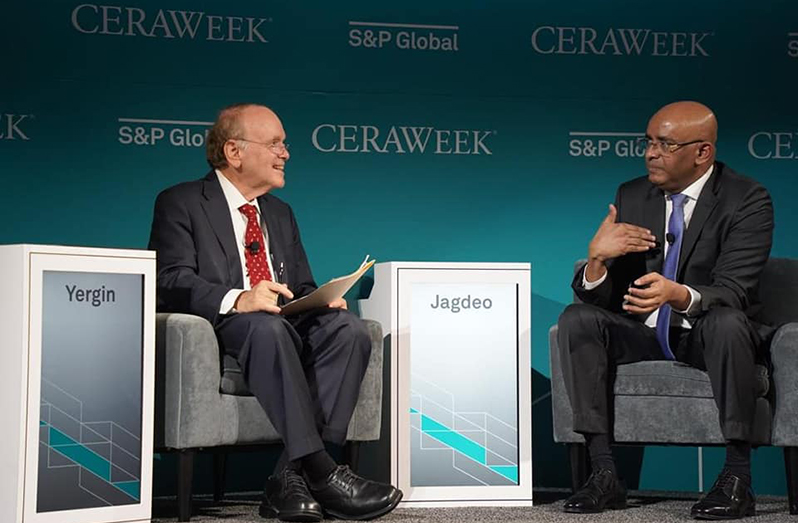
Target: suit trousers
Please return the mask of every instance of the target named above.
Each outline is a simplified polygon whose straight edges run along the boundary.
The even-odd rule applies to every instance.
[[[368,365],[371,351],[371,341],[366,325],[350,311],[336,309],[318,309],[301,315],[286,317],[264,312],[232,314],[224,317],[215,329],[223,350],[237,358],[248,386],[263,408],[282,439],[290,459],[295,460],[324,448],[324,441],[339,445],[345,443],[348,426],[358,398],[361,383]]]
[[[586,434],[612,433],[611,401],[616,365],[664,358],[654,330],[632,316],[611,312],[593,305],[579,303],[568,306],[558,320],[558,341],[564,380],[572,408],[574,432]],[[671,327],[670,337],[675,359],[707,372],[718,409],[722,432],[726,440],[750,441],[754,417],[757,391],[755,368],[757,353],[762,341],[756,328],[744,313],[736,309],[725,307],[712,308],[696,320],[691,329]]]

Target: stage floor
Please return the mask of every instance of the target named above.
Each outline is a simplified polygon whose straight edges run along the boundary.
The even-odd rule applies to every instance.
[[[544,492],[539,495],[536,490],[534,508],[400,508],[381,518],[380,522],[395,523],[592,523],[597,521],[627,523],[660,523],[694,521],[689,517],[689,509],[696,499],[677,492],[670,498],[638,493],[630,498],[630,509],[619,511],[611,511],[594,515],[564,514],[561,509],[566,492]],[[261,523],[266,521],[258,515],[259,502],[255,494],[231,496],[215,506],[210,499],[201,497],[195,500],[194,511],[191,521],[206,523]],[[786,498],[774,497],[761,497],[757,503],[757,516],[744,520],[759,523],[798,523],[798,517],[789,516]],[[156,499],[153,508],[153,523],[171,523],[176,521],[177,510],[174,499]]]

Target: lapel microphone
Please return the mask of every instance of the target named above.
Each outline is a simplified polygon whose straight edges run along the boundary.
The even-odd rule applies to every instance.
[[[257,241],[252,241],[251,243],[245,246],[248,251],[253,255],[257,255],[260,249],[260,243]]]
[[[666,235],[666,240],[669,245],[673,245],[675,241],[675,235],[669,232]],[[253,243],[258,243],[256,242],[255,242]]]

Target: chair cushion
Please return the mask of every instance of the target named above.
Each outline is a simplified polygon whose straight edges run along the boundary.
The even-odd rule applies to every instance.
[[[614,406],[616,414],[613,437],[616,442],[635,443],[650,443],[692,445],[723,445],[725,441],[718,422],[719,413],[714,400],[709,398],[666,397],[662,396],[615,396]],[[772,412],[769,402],[764,398],[758,398],[756,402],[755,418],[751,442],[756,445],[770,445]]]
[[[222,364],[222,375],[220,385],[220,390],[222,394],[226,394],[240,396],[252,396],[251,392],[248,388],[245,381],[242,370],[236,359],[232,356],[228,354],[224,354]]]
[[[658,396],[708,398],[714,398],[707,373],[683,363],[671,361],[645,361],[618,366],[614,387],[615,395],[636,396]],[[756,368],[757,378],[757,397],[763,397],[769,392],[769,381],[767,369],[757,364]]]

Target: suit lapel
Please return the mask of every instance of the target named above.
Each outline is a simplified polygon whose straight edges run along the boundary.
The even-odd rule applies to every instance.
[[[645,257],[646,263],[646,272],[661,272],[663,263],[664,242],[665,230],[664,218],[665,214],[665,205],[664,194],[662,190],[652,185],[647,195],[643,210],[643,222],[641,226],[645,227],[651,231],[657,238],[658,247],[647,252]]]
[[[204,180],[202,206],[225,255],[225,259],[230,279],[231,286],[238,288],[243,288],[243,277],[239,255],[229,209],[226,198],[218,181],[216,173],[212,171]]]
[[[685,231],[679,256],[679,264],[677,272],[677,279],[681,281],[683,270],[690,256],[698,238],[708,218],[711,214],[717,204],[718,200],[716,194],[721,174],[722,166],[716,163],[714,171],[702,190],[696,203],[689,225]]]

